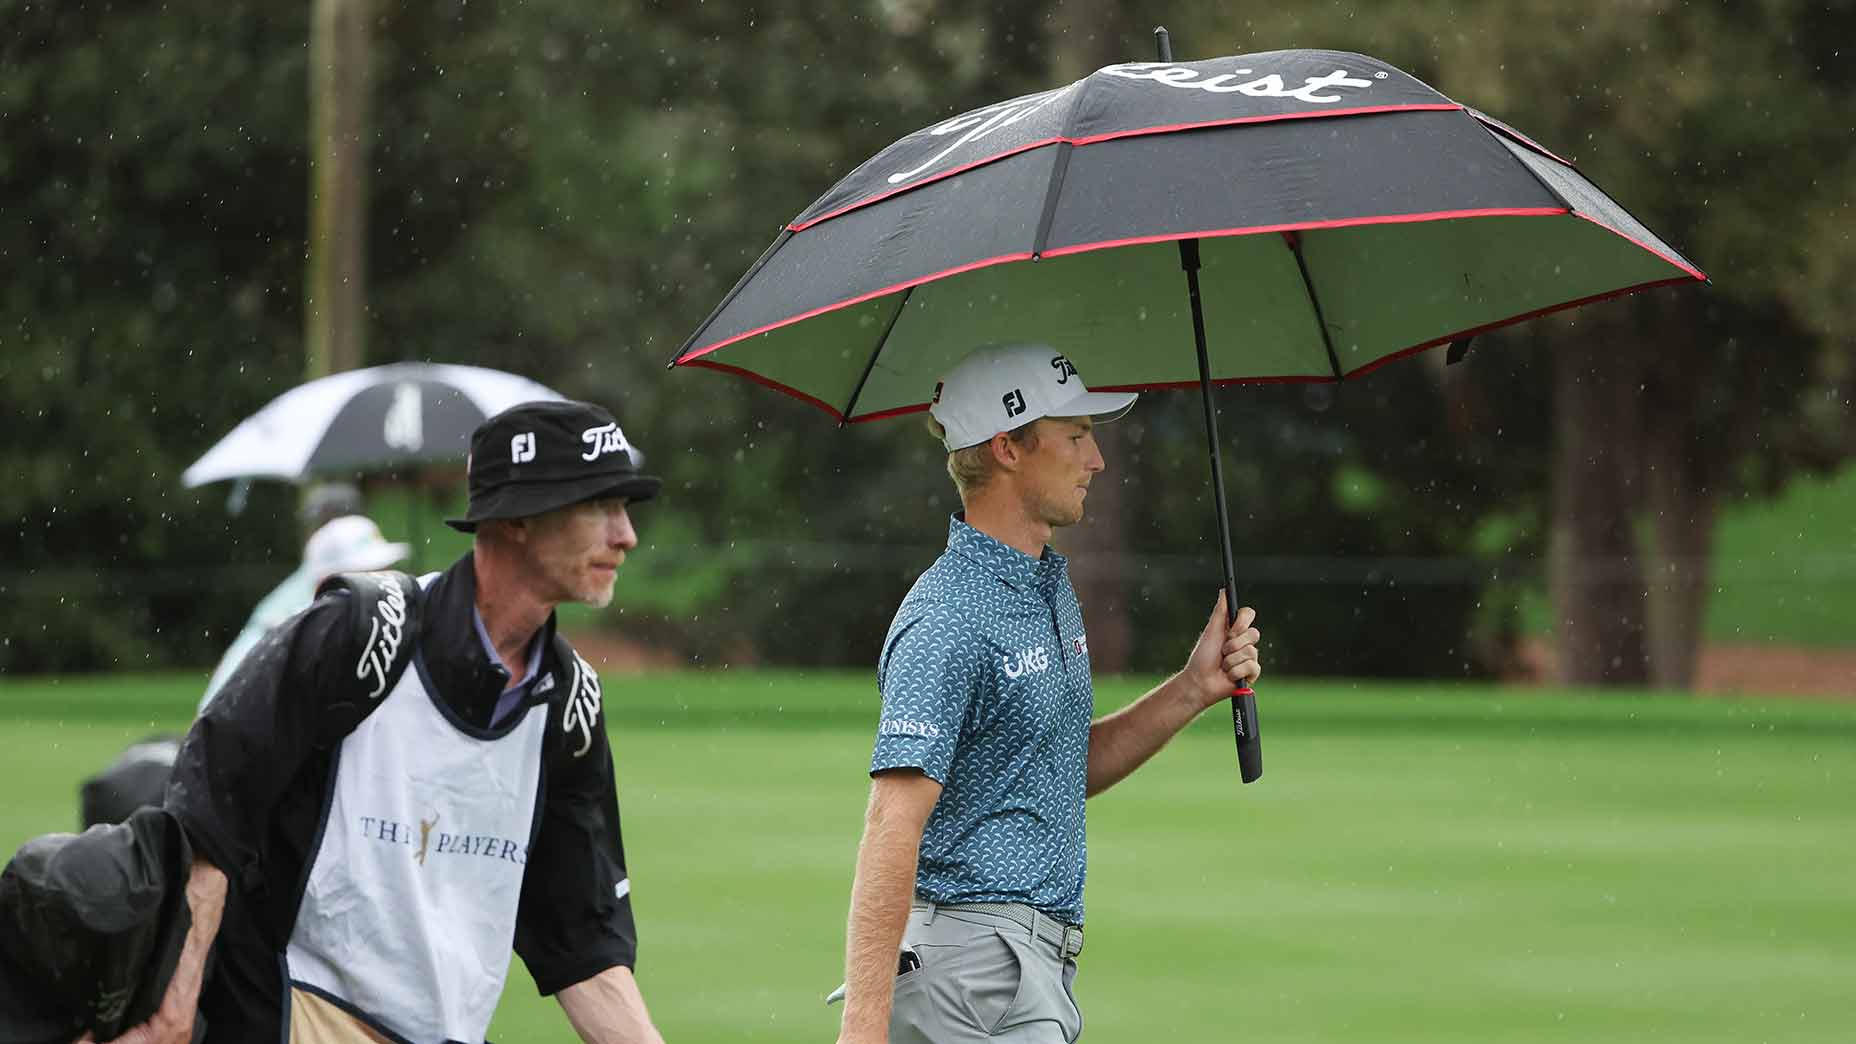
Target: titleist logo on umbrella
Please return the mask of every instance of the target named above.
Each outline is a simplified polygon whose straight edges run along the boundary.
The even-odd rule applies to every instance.
[[[1301,86],[1289,87],[1280,73],[1255,74],[1256,70],[1242,67],[1209,74],[1186,65],[1160,62],[1138,62],[1107,66],[1097,74],[1173,88],[1260,98],[1292,99],[1318,105],[1332,105],[1349,97],[1339,91],[1359,92],[1388,77],[1384,71],[1373,72],[1373,79],[1361,78],[1342,68],[1320,75],[1304,77]],[[925,131],[930,136],[962,135],[949,146],[915,167],[888,174],[887,183],[898,185],[931,170],[962,147],[1022,121],[1078,89],[1080,82],[1066,87],[989,106],[950,119]]]
[[[1101,74],[1133,80],[1143,80],[1175,88],[1200,90],[1215,93],[1237,93],[1252,97],[1292,98],[1316,104],[1331,104],[1343,101],[1345,96],[1330,92],[1337,88],[1365,89],[1373,86],[1373,81],[1354,77],[1346,70],[1336,70],[1321,76],[1305,78],[1302,87],[1288,88],[1279,74],[1268,74],[1249,80],[1235,82],[1239,77],[1253,75],[1253,69],[1237,68],[1230,72],[1205,76],[1198,70],[1176,64],[1155,62],[1151,63],[1129,63],[1103,68]],[[1388,74],[1380,72],[1374,75],[1383,80]]]
[[[986,137],[996,131],[1021,121],[1065,95],[1076,86],[1072,86],[988,106],[951,119],[929,129],[926,133],[935,137],[942,137],[963,131],[967,132],[946,148],[914,168],[890,174],[886,180],[891,185],[899,184],[926,172],[963,146]]]

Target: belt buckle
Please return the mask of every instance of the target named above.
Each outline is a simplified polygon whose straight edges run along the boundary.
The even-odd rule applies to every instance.
[[[1080,955],[1083,948],[1083,932],[1081,926],[1067,924],[1063,924],[1060,946],[1060,951],[1064,959],[1069,959]]]

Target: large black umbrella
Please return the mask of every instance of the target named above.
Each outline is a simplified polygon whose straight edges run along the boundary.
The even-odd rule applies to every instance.
[[[1202,387],[1230,607],[1238,606],[1209,384],[1238,382],[1341,381],[1404,355],[1449,342],[1559,309],[1704,275],[1559,157],[1512,128],[1369,56],[1335,51],[1287,50],[1182,63],[1168,60],[1111,65],[1067,86],[977,109],[908,135],[866,161],[791,222],[681,348],[671,363],[733,372],[797,396],[850,423],[924,410],[936,379],[977,344],[1038,340],[1058,346],[1098,390]],[[1262,772],[1253,701],[1232,703],[1246,782]],[[1191,329],[1198,355],[1173,348]]]

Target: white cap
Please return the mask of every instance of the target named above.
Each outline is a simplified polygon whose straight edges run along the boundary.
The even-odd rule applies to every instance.
[[[929,413],[946,429],[944,444],[949,452],[984,443],[995,435],[1045,417],[1091,416],[1098,421],[1113,421],[1127,412],[1138,398],[1135,393],[1090,393],[1070,360],[1046,344],[1020,344],[977,349],[960,362],[937,385]]]
[[[304,561],[306,570],[315,582],[339,573],[369,571],[383,569],[398,562],[408,555],[408,544],[387,542],[375,522],[362,515],[345,515],[327,522],[313,533],[305,545]]]

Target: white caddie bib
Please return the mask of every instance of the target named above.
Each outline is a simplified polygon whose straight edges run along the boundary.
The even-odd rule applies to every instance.
[[[513,729],[493,740],[466,734],[440,710],[416,663],[340,747],[331,802],[286,954],[290,988],[316,994],[415,1044],[482,1042],[501,994],[511,957],[518,902],[538,804],[547,705],[531,706]]]

